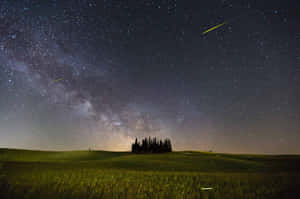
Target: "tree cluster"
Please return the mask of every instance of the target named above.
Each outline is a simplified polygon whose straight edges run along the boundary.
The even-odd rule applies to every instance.
[[[140,142],[136,137],[135,141],[132,145],[132,152],[135,153],[157,153],[172,152],[172,148],[171,141],[170,139],[158,140],[155,136],[154,138],[148,137],[150,138],[145,138]]]

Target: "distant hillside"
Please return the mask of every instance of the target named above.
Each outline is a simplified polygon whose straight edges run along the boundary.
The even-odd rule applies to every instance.
[[[287,172],[300,171],[300,156],[294,155],[239,155],[189,151],[175,152],[163,154],[133,154],[129,152],[86,151],[69,151],[63,152],[39,151],[8,149],[0,149],[0,160],[3,164],[3,167],[8,166],[20,165],[25,164],[33,167],[35,166],[56,167],[67,162],[64,166],[67,167],[87,167],[96,168],[119,169],[138,170],[161,171],[180,171],[219,172],[244,172],[270,172],[274,171]]]

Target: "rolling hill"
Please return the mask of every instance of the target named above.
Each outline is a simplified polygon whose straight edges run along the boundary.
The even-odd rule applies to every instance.
[[[159,154],[133,154],[129,152],[83,151],[40,151],[9,149],[0,149],[0,199],[23,198],[115,198],[220,198],[268,198],[294,198],[299,195],[300,175],[300,156],[294,155],[252,155],[248,154],[242,155],[188,151]],[[210,191],[205,191],[204,187],[212,187]]]

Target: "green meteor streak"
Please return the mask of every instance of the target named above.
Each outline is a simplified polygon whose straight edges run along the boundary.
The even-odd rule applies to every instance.
[[[51,82],[53,83],[63,80],[63,78],[58,78],[60,79],[57,79]]]
[[[227,24],[227,22],[223,22],[223,23],[217,25],[211,28],[210,28],[202,33],[203,35],[208,33],[209,32],[214,30],[226,24]]]

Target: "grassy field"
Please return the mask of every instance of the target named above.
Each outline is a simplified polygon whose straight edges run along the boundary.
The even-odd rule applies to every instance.
[[[137,155],[125,152],[83,151],[61,152],[51,152],[5,149],[0,149],[0,199],[26,198],[30,199],[41,198],[45,199],[64,198],[87,199],[98,198],[117,199],[128,198],[154,198],[187,199],[202,198],[229,199],[280,198],[300,198],[300,156],[292,155],[287,156],[281,155],[274,156],[258,155],[236,155],[186,151],[161,154],[151,154]],[[203,187],[212,187],[212,190],[202,190]]]

